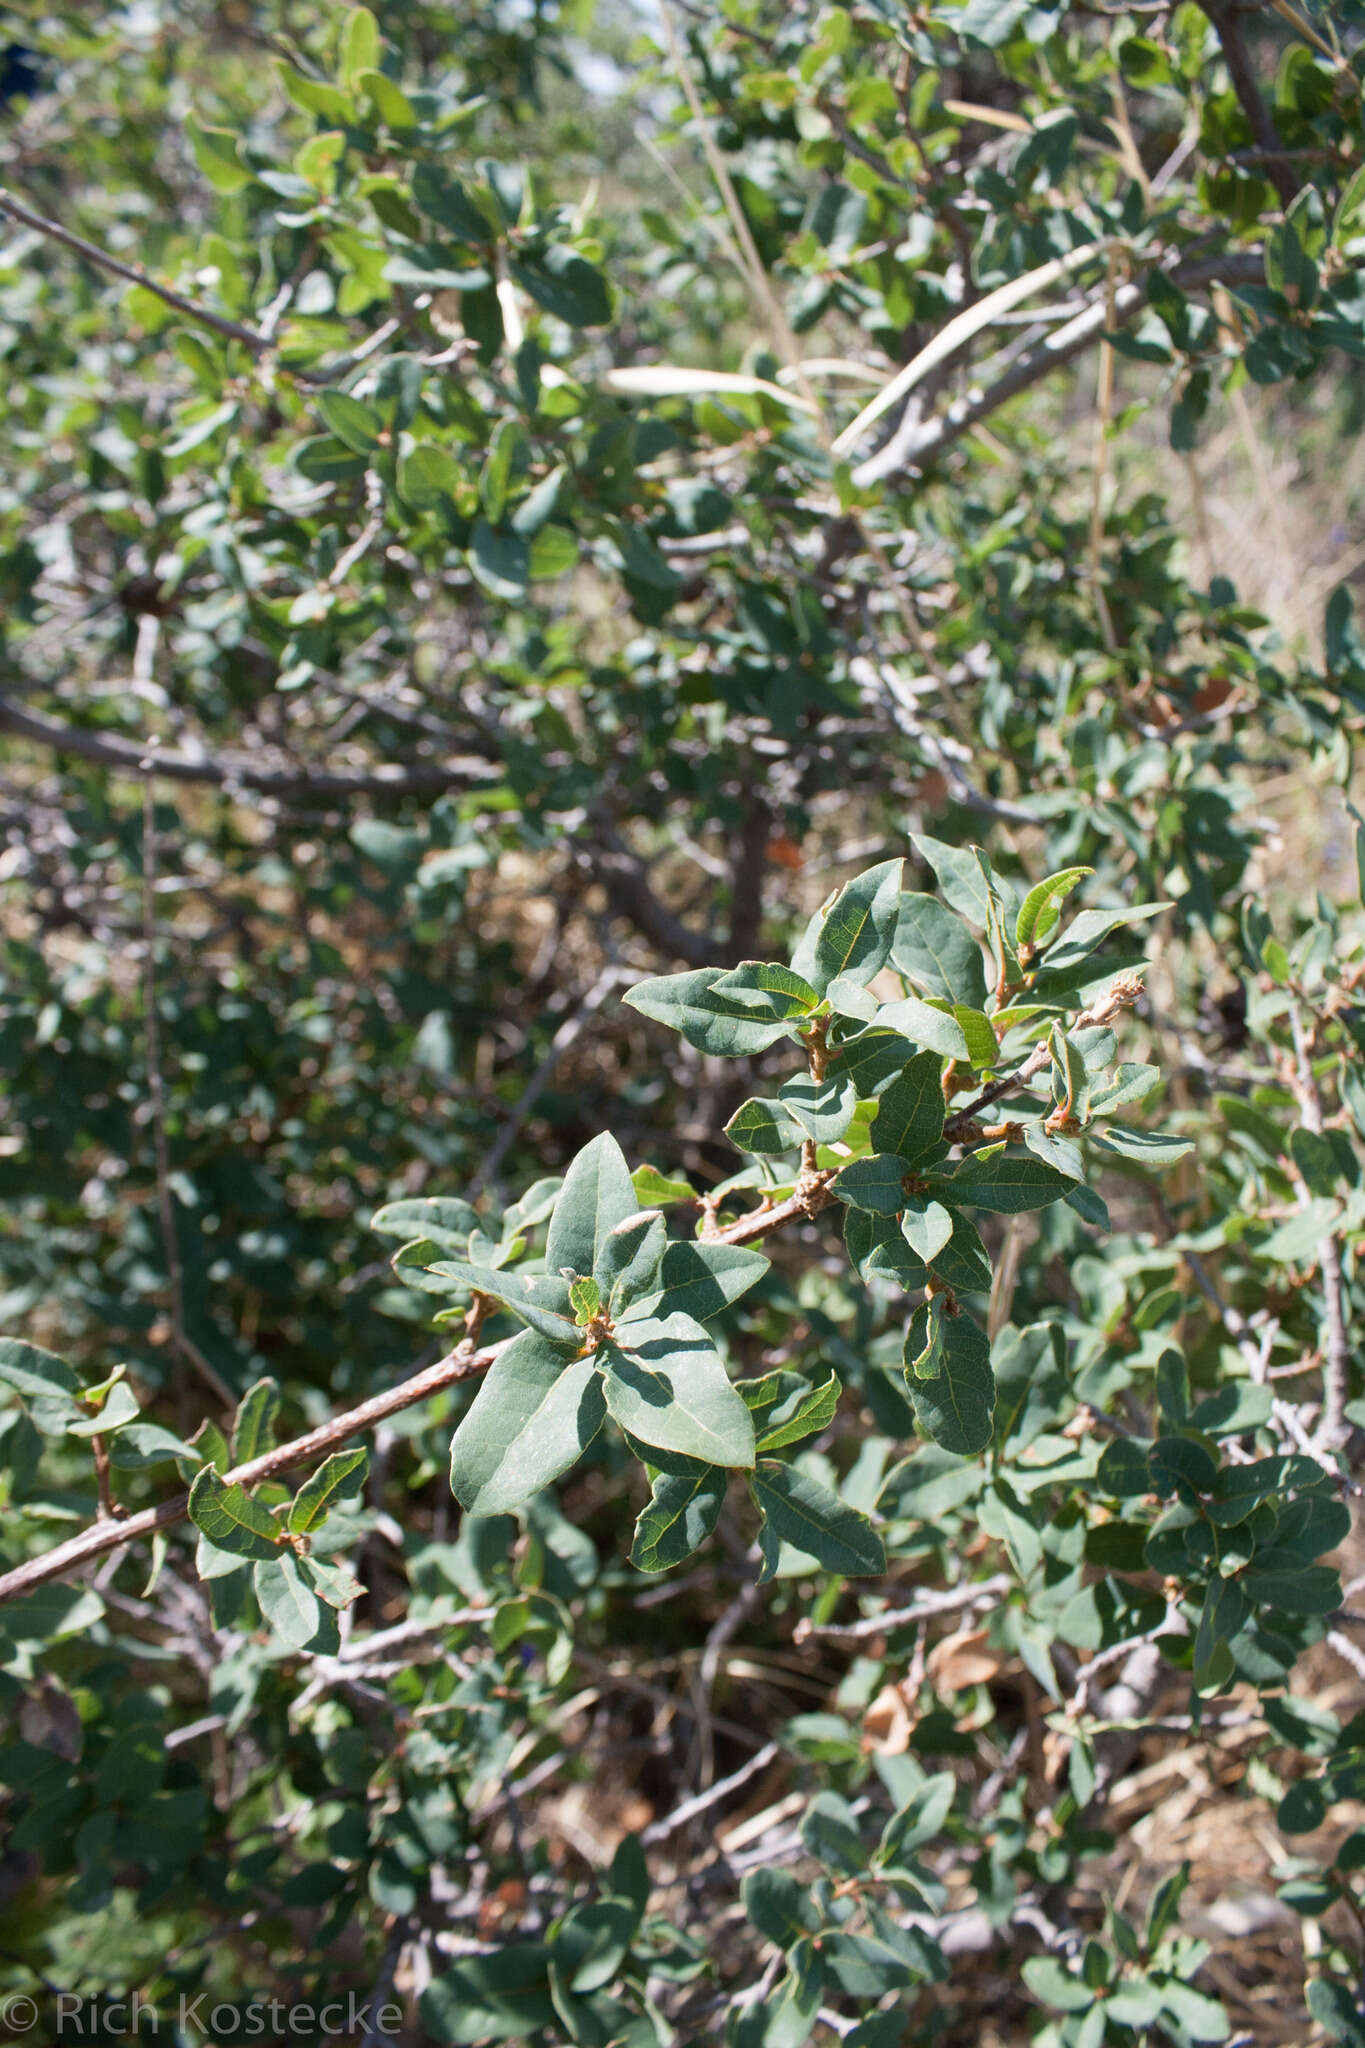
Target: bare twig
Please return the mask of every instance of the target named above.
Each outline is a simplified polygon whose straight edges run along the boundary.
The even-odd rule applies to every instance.
[[[557,1065],[581,1035],[613,989],[636,978],[634,970],[613,964],[606,967],[557,1028],[548,1049],[469,1185],[468,1199],[473,1200],[481,1189],[495,1183],[507,1153],[531,1112],[535,1102]]]
[[[729,1776],[715,1782],[705,1791],[688,1800],[658,1821],[652,1823],[643,1830],[640,1838],[643,1845],[651,1846],[668,1838],[769,1767],[780,1754],[779,1744],[769,1742]]]
[[[1199,0],[1203,11],[1215,29],[1234,92],[1250,126],[1253,138],[1266,157],[1266,172],[1286,208],[1298,189],[1292,172],[1283,160],[1283,142],[1263,98],[1233,0]]]
[[[96,267],[150,292],[189,320],[247,348],[257,359],[278,353],[273,331],[250,327],[218,313],[166,285],[141,266],[125,262],[103,248],[33,210],[5,188],[0,188],[0,212],[76,253]],[[373,338],[350,356],[322,371],[282,365],[298,382],[311,385],[327,385],[348,372],[373,344]]]
[[[487,1371],[503,1346],[479,1349],[473,1336],[468,1336],[449,1354],[421,1372],[292,1441],[228,1472],[224,1479],[247,1487],[316,1461],[352,1437],[372,1428],[379,1422],[451,1386]],[[129,1543],[180,1523],[188,1517],[188,1493],[183,1493],[122,1520],[100,1522],[41,1555],[0,1576],[0,1604],[22,1597],[44,1583],[69,1576],[87,1563]]]
[[[167,1279],[167,1296],[173,1346],[229,1411],[235,1405],[236,1395],[188,1333],[185,1321],[183,1278],[170,1176],[169,1150],[166,1135],[166,1104],[161,1058],[155,951],[156,947],[154,896],[156,881],[157,844],[153,781],[149,773],[144,780],[142,875],[144,1027],[149,1109],[152,1131],[159,1220]]]
[[[922,467],[1015,397],[1096,344],[1108,327],[1126,325],[1147,301],[1147,284],[1141,277],[1118,287],[1111,312],[1104,292],[1005,371],[983,391],[956,404],[932,419],[923,422],[910,413],[883,446],[854,468],[854,481],[861,489],[911,468]],[[1264,281],[1263,250],[1224,252],[1221,256],[1174,264],[1165,274],[1183,291],[1199,290],[1219,282],[1232,287]]]
[[[1314,1443],[1326,1450],[1338,1449],[1350,1434],[1344,1412],[1349,1389],[1350,1359],[1341,1250],[1338,1238],[1328,1231],[1318,1243],[1317,1254],[1323,1292],[1325,1330],[1322,1413],[1314,1433]],[[1323,1126],[1322,1103],[1313,1069],[1308,1037],[1299,1005],[1292,1002],[1289,1013],[1295,1053],[1295,1093],[1305,1130],[1321,1135]],[[1312,1199],[1305,1189],[1304,1200]]]
[[[694,120],[706,160],[718,190],[742,258],[742,268],[770,330],[777,351],[794,374],[799,392],[819,418],[820,401],[805,375],[796,338],[769,281],[763,262],[692,78],[685,51],[672,18],[669,0],[659,0],[659,11],[672,62]]]
[[[923,1593],[906,1607],[886,1609],[848,1624],[817,1624],[804,1617],[797,1623],[793,1639],[799,1643],[812,1637],[845,1642],[863,1641],[914,1622],[971,1607],[995,1605],[1010,1590],[1013,1582],[1001,1574],[970,1585]]]
[[[109,734],[84,731],[25,709],[0,692],[0,726],[46,747],[140,779],[147,773],[172,781],[254,791],[279,796],[294,794],[322,797],[417,795],[435,793],[472,780],[494,780],[500,771],[488,761],[472,757],[382,764],[368,770],[329,769],[290,764],[264,765],[258,755],[234,752],[194,755]]]

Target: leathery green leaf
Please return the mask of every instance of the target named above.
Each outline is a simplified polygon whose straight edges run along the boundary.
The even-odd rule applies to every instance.
[[[597,1434],[606,1415],[601,1385],[592,1357],[577,1358],[571,1350],[529,1329],[513,1340],[496,1358],[451,1443],[451,1486],[463,1506],[472,1514],[497,1514],[518,1506],[569,1468]]]
[[[731,1382],[709,1336],[690,1316],[678,1313],[620,1323],[616,1339],[601,1350],[607,1406],[616,1421],[640,1441],[720,1466],[752,1467],[755,1453],[753,1425],[747,1408]]]
[[[867,1518],[806,1472],[774,1459],[761,1458],[749,1484],[763,1519],[760,1540],[764,1561],[762,1578],[770,1577],[777,1567],[782,1542],[811,1557],[827,1570],[849,1576],[876,1576],[886,1569],[885,1545]]]

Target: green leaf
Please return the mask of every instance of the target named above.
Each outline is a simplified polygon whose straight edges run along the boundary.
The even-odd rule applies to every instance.
[[[798,1827],[804,1847],[829,1873],[844,1876],[861,1876],[866,1870],[867,1852],[855,1813],[846,1800],[832,1791],[820,1791],[810,1800]]]
[[[1194,1149],[1191,1141],[1173,1138],[1161,1133],[1134,1129],[1118,1124],[1107,1124],[1103,1130],[1092,1135],[1097,1150],[1108,1152],[1154,1169],[1163,1169],[1179,1161]]]
[[[1329,1613],[1341,1603],[1341,1585],[1338,1573],[1329,1566],[1304,1563],[1296,1551],[1284,1547],[1259,1551],[1236,1582],[1250,1598],[1260,1604],[1287,1614],[1313,1616]]]
[[[368,1453],[362,1446],[331,1454],[298,1491],[288,1512],[288,1526],[292,1532],[312,1532],[325,1520],[331,1506],[337,1498],[359,1492],[363,1484],[368,1462]]]
[[[453,1438],[451,1449],[451,1487],[470,1514],[493,1515],[514,1509],[566,1471],[595,1438],[605,1418],[606,1408],[593,1357],[577,1358],[573,1351],[533,1331],[525,1331],[499,1353]]]
[[[1020,950],[1028,948],[1035,952],[1044,945],[1060,921],[1060,904],[1079,882],[1095,872],[1091,867],[1077,866],[1058,871],[1035,885],[1025,897],[1015,922],[1015,941]]]
[[[1078,1184],[1084,1180],[1084,1161],[1079,1145],[1072,1139],[1057,1135],[1049,1135],[1041,1124],[1029,1124],[1024,1131],[1024,1141],[1030,1152],[1042,1162]],[[1074,1188],[1062,1199],[1068,1201]]]
[[[620,1426],[646,1445],[655,1445],[713,1465],[751,1467],[754,1461],[754,1431],[747,1407],[734,1388],[707,1332],[687,1314],[676,1313],[618,1323],[616,1338],[597,1354],[604,1368],[607,1407]]]
[[[981,1451],[992,1441],[995,1387],[986,1335],[965,1312],[955,1316],[943,1315],[936,1345],[938,1371],[931,1380],[907,1372],[907,1384],[920,1429],[943,1448],[962,1456]]]
[[[281,1403],[280,1389],[273,1378],[265,1377],[254,1384],[243,1396],[236,1412],[232,1440],[232,1463],[245,1465],[269,1449],[273,1441],[275,1423]]]
[[[738,1382],[735,1386],[754,1417],[758,1452],[770,1452],[802,1439],[826,1427],[833,1418],[842,1390],[838,1376],[832,1371],[826,1381],[814,1387],[800,1374],[780,1369],[759,1379]]]
[[[338,76],[342,84],[349,87],[354,84],[362,72],[377,68],[380,60],[380,35],[376,18],[369,8],[360,5],[349,12],[343,24],[339,41]]]
[[[570,1302],[576,1324],[584,1326],[599,1313],[601,1302],[601,1292],[595,1280],[585,1279],[572,1282],[569,1289]]]
[[[802,1470],[772,1459],[760,1459],[749,1484],[763,1520],[760,1537],[764,1561],[763,1578],[771,1577],[777,1566],[781,1542],[815,1559],[825,1569],[846,1576],[874,1576],[886,1571],[884,1543],[867,1518]]]
[[[621,1223],[639,1212],[630,1173],[619,1145],[609,1133],[602,1133],[578,1153],[566,1174],[550,1220],[544,1261],[551,1275],[568,1274],[585,1277],[594,1274],[610,1233]]]
[[[195,1468],[200,1462],[199,1454],[183,1440],[155,1423],[131,1422],[122,1426],[110,1440],[109,1454],[112,1465],[124,1470],[138,1470],[175,1460],[182,1470]]]
[[[898,1216],[907,1202],[904,1181],[908,1169],[905,1161],[894,1154],[882,1154],[856,1160],[842,1170],[834,1184],[835,1193],[842,1202],[880,1216]]]
[[[711,1536],[725,1499],[727,1475],[724,1469],[700,1464],[694,1472],[660,1472],[654,1477],[650,1502],[637,1519],[630,1561],[643,1572],[661,1572],[683,1561]]]
[[[81,1391],[81,1383],[74,1369],[60,1356],[21,1340],[3,1337],[0,1341],[0,1380],[25,1398],[38,1398],[55,1394],[74,1396]]]
[[[950,19],[959,36],[978,42],[989,48],[997,48],[1009,42],[1028,22],[1029,18],[1037,9],[1037,0],[965,0],[965,4]]]
[[[844,1239],[848,1256],[864,1279],[879,1275],[893,1280],[905,1291],[925,1286],[929,1270],[911,1252],[899,1224],[898,1213],[876,1213],[851,1205],[844,1214]]]
[[[1331,2040],[1346,2044],[1346,2048],[1365,2048],[1365,2020],[1350,1989],[1340,1982],[1316,1976],[1309,1979],[1306,1989],[1306,2001],[1311,2015]]]
[[[784,1083],[777,1098],[778,1107],[798,1124],[803,1134],[821,1145],[835,1144],[845,1136],[857,1110],[857,1092],[851,1077],[837,1071],[819,1083],[808,1075],[799,1075]]]
[[[363,1595],[365,1588],[350,1572],[333,1562],[325,1562],[314,1556],[309,1556],[300,1561],[305,1578],[325,1603],[339,1610],[349,1606]]]
[[[942,1090],[942,1066],[939,1054],[927,1051],[917,1054],[882,1093],[870,1133],[876,1152],[896,1154],[911,1167],[941,1146],[945,1108]]]
[[[871,981],[887,962],[896,930],[903,864],[898,858],[870,869],[834,894],[811,920],[793,958],[792,969],[822,994],[836,976],[847,976],[862,985]]]
[[[198,1471],[189,1494],[189,1514],[198,1529],[217,1549],[251,1559],[275,1558],[285,1534],[277,1518],[235,1482],[223,1481],[210,1466]]]
[[[700,1324],[710,1320],[739,1298],[768,1272],[770,1262],[763,1254],[749,1248],[684,1239],[668,1243],[659,1268],[658,1293],[630,1307],[623,1320],[623,1328],[638,1317],[682,1313]]]
[[[937,1201],[918,1194],[906,1193],[902,1199],[901,1227],[906,1242],[913,1253],[927,1265],[933,1263],[952,1237],[954,1230],[954,1216]]]
[[[979,1009],[960,1004],[954,1006],[953,1015],[961,1029],[967,1045],[968,1062],[976,1069],[987,1070],[994,1068],[998,1059],[998,1043],[992,1023],[985,1013]]]
[[[513,276],[542,308],[573,327],[607,325],[612,316],[611,294],[605,278],[591,263],[566,246],[556,245],[512,259],[510,267]]]
[[[274,68],[283,89],[293,103],[306,111],[317,114],[337,128],[345,127],[354,117],[354,108],[349,95],[336,87],[302,73],[286,62],[279,61]]]
[[[955,848],[921,833],[912,837],[916,849],[934,870],[943,896],[951,907],[978,929],[987,929],[994,914],[994,877],[989,860],[979,847]]]
[[[530,575],[529,545],[525,539],[511,531],[495,531],[486,518],[480,517],[474,524],[468,558],[470,567],[477,581],[493,597],[508,601],[518,601],[524,598]]]
[[[402,1247],[392,1260],[396,1275],[407,1283],[429,1293],[478,1292],[504,1304],[534,1329],[560,1342],[570,1342],[573,1334],[567,1281],[560,1274],[498,1269],[433,1256],[437,1248],[421,1240],[416,1244]]]
[[[547,1981],[549,1950],[542,1944],[511,1942],[485,1955],[466,1956],[427,1986],[420,1999],[421,2022],[437,2040],[468,2048],[479,2042],[523,2041],[545,2027],[559,2024]]]
[[[903,1035],[919,1047],[925,1047],[937,1054],[966,1061],[970,1059],[970,1046],[961,1024],[951,1012],[938,1009],[916,997],[911,996],[881,1007],[876,1018],[878,1027]]]
[[[1153,1064],[1123,1063],[1116,1067],[1109,1082],[1092,1086],[1090,1097],[1091,1116],[1105,1115],[1130,1103],[1144,1100],[1161,1082],[1161,1069]]]
[[[932,895],[902,893],[897,927],[891,950],[892,964],[920,989],[953,1003],[983,1007],[988,992],[984,958],[978,940],[957,915]]]
[[[617,1315],[646,1296],[657,1291],[663,1254],[666,1248],[666,1225],[656,1210],[628,1217],[609,1231],[597,1252],[593,1281],[584,1284],[596,1288],[599,1304],[606,1297],[611,1314]]]
[[[1019,1213],[1044,1207],[1063,1196],[1071,1185],[1066,1176],[1031,1155],[1007,1151],[1003,1145],[994,1145],[969,1155],[949,1173],[929,1176],[929,1191],[946,1201],[1003,1214]]]
[[[895,1812],[885,1825],[877,1853],[877,1861],[899,1865],[940,1833],[952,1807],[958,1784],[951,1771],[944,1771],[927,1778]]]
[[[995,1438],[1000,1445],[1012,1438],[1016,1452],[1025,1448],[1039,1435],[1052,1428],[1065,1411],[1068,1392],[1064,1333],[1060,1322],[1039,1322],[1022,1328],[1008,1327],[1000,1333],[992,1347],[992,1364],[997,1387]]]
[[[494,229],[491,221],[460,181],[444,168],[420,162],[412,173],[412,194],[414,203],[421,212],[435,222],[455,240],[466,244],[485,245],[494,240]]]
[[[316,403],[329,429],[344,445],[359,454],[368,454],[379,445],[379,438],[384,429],[382,417],[372,408],[344,392],[325,390],[317,394]]]
[[[809,1890],[786,1871],[776,1867],[763,1867],[745,1874],[740,1887],[741,1900],[750,1921],[760,1934],[783,1950],[791,1948],[803,1935],[816,1932],[820,1925],[820,1917]]]
[[[403,453],[398,464],[397,483],[400,496],[411,509],[419,513],[431,511],[451,499],[461,480],[460,468],[448,451],[427,441]]]
[[[759,1016],[774,1019],[801,1018],[818,1006],[818,993],[802,976],[785,966],[759,962],[743,962],[713,983],[714,991],[725,999],[733,998]]]
[[[758,1155],[779,1155],[799,1148],[808,1135],[805,1127],[778,1102],[750,1098],[738,1109],[725,1126],[725,1134],[739,1150]]]
[[[1152,902],[1120,910],[1092,910],[1083,912],[1071,922],[1062,936],[1048,951],[1045,965],[1049,975],[1055,975],[1082,963],[1114,930],[1153,917],[1170,906],[1163,902]]]
[[[623,1000],[644,1015],[671,1027],[701,1051],[721,1056],[742,1056],[762,1051],[783,1037],[796,1035],[790,1021],[770,1019],[734,994],[722,994],[715,985],[723,978],[720,969],[702,969],[648,979],[626,991]]]
[[[76,1373],[65,1360],[44,1349],[19,1339],[0,1338],[0,1384],[8,1386],[20,1396],[37,1429],[46,1435],[60,1435],[88,1414],[75,1399],[82,1386]]]
[[[254,1564],[253,1585],[263,1616],[274,1631],[294,1649],[310,1649],[337,1640],[334,1610],[319,1601],[318,1596],[306,1582],[295,1558],[287,1551]]]
[[[242,164],[238,152],[238,136],[230,130],[203,127],[191,116],[186,116],[184,127],[199,168],[215,189],[226,194],[236,192],[253,182],[253,172]]]
[[[414,107],[403,91],[381,70],[371,67],[358,70],[351,83],[366,95],[385,125],[398,134],[415,127],[416,119]]]
[[[988,1291],[991,1285],[992,1275],[990,1257],[975,1225],[959,1210],[953,1213],[953,1235],[951,1240],[936,1256],[933,1262],[935,1273],[956,1291]]]
[[[448,1197],[411,1197],[385,1204],[370,1217],[369,1228],[376,1233],[405,1240],[425,1240],[462,1257],[467,1257],[469,1236],[479,1223],[477,1211],[466,1201]]]
[[[137,1420],[141,1413],[136,1397],[125,1381],[120,1380],[108,1388],[96,1413],[87,1413],[85,1419],[68,1424],[68,1433],[77,1437],[108,1436]]]
[[[651,1164],[644,1164],[632,1172],[632,1182],[637,1200],[642,1208],[662,1208],[684,1203],[695,1204],[697,1200],[696,1192],[687,1180],[668,1177]]]
[[[1290,1150],[1296,1166],[1312,1194],[1319,1196],[1331,1196],[1339,1176],[1339,1165],[1331,1143],[1323,1134],[1300,1126],[1290,1133]]]

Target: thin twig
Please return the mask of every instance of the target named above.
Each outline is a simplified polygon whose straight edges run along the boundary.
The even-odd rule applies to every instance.
[[[1089,570],[1093,599],[1106,650],[1112,655],[1117,649],[1117,640],[1103,583],[1102,568],[1104,529],[1103,497],[1108,453],[1108,438],[1115,388],[1115,350],[1110,340],[1100,341],[1098,359],[1091,512],[1089,542]],[[1114,329],[1118,252],[1111,248],[1105,283],[1106,326]]]
[[[1266,155],[1266,171],[1283,205],[1289,207],[1298,189],[1292,173],[1283,160],[1283,143],[1261,92],[1260,85],[1242,32],[1234,0],[1199,0],[1203,11],[1214,27],[1234,92],[1244,113],[1256,144]]]
[[[442,762],[409,761],[362,770],[263,765],[259,756],[245,753],[184,754],[160,746],[82,730],[29,711],[0,692],[0,726],[57,752],[70,754],[139,779],[148,773],[172,781],[254,791],[272,795],[336,796],[434,794],[469,781],[494,779],[501,771],[488,760],[462,756]]]
[[[186,1330],[183,1278],[170,1177],[169,1151],[166,1134],[166,1104],[161,1058],[155,951],[156,947],[154,896],[156,880],[157,845],[153,779],[149,772],[144,779],[142,870],[144,1032],[150,1118],[152,1129],[159,1221],[167,1276],[167,1293],[173,1346],[229,1411],[235,1406],[237,1397]]]
[[[821,402],[802,370],[800,349],[784,312],[772,288],[751,231],[703,107],[667,0],[659,0],[659,11],[669,51],[685,97],[697,127],[701,145],[743,258],[743,267],[764,314],[779,354],[794,374],[799,392],[819,418]]]
[[[835,1641],[854,1642],[863,1641],[920,1620],[932,1618],[969,1607],[993,1605],[1012,1588],[1012,1580],[1002,1574],[969,1585],[924,1593],[906,1607],[886,1609],[848,1624],[817,1624],[804,1617],[797,1623],[793,1639],[798,1644],[814,1637]]]
[[[469,1335],[449,1354],[421,1372],[305,1434],[223,1474],[225,1482],[249,1486],[318,1460],[353,1436],[373,1428],[379,1422],[451,1386],[485,1372],[492,1364],[504,1345],[479,1349]],[[188,1493],[182,1493],[156,1506],[113,1522],[100,1522],[43,1554],[0,1576],[0,1604],[23,1596],[46,1582],[66,1577],[93,1560],[134,1541],[178,1524],[188,1517]]]
[[[278,353],[274,333],[247,326],[220,314],[164,284],[141,266],[126,262],[69,229],[37,213],[8,190],[0,186],[0,212],[79,255],[98,268],[146,290],[190,320],[246,347],[257,359]],[[313,385],[329,384],[348,372],[370,347],[373,341],[324,371],[282,365],[298,382]]]
[[[1338,1449],[1350,1434],[1344,1413],[1349,1391],[1350,1359],[1341,1250],[1337,1236],[1328,1231],[1318,1243],[1317,1256],[1323,1291],[1325,1331],[1322,1413],[1314,1433],[1314,1443],[1326,1450]],[[1291,1003],[1289,1013],[1295,1053],[1295,1092],[1304,1129],[1320,1136],[1323,1126],[1322,1105],[1301,1010],[1297,1003]],[[1308,1190],[1303,1190],[1305,1203],[1312,1198]]]
[[[557,1028],[545,1055],[531,1076],[518,1101],[468,1187],[467,1198],[472,1201],[484,1187],[495,1184],[503,1163],[543,1088],[566,1053],[578,1039],[613,988],[636,978],[634,970],[613,964],[606,967]]]
[[[224,1474],[225,1481],[248,1486],[316,1461],[349,1439],[436,1393],[488,1370],[505,1344],[479,1349],[475,1338],[491,1304],[477,1294],[466,1318],[466,1335],[452,1352],[408,1380],[335,1417],[302,1436]],[[126,1544],[180,1523],[189,1515],[187,1492],[119,1521],[101,1521],[43,1554],[0,1576],[0,1604],[23,1596],[46,1582],[68,1576],[86,1564]],[[709,1241],[736,1244],[753,1243],[789,1221],[809,1219],[834,1201],[832,1172],[822,1172],[802,1183],[784,1203],[756,1212],[714,1232]]]
[[[651,1846],[666,1839],[766,1769],[777,1759],[781,1751],[777,1742],[769,1742],[729,1776],[715,1782],[705,1791],[688,1800],[660,1820],[650,1824],[642,1831],[640,1839],[644,1846]]]
[[[1131,320],[1147,301],[1147,283],[1139,278],[1118,288],[1112,313],[1102,292],[1079,313],[1046,337],[1034,351],[1015,362],[979,395],[959,401],[934,418],[920,422],[910,411],[885,444],[854,468],[854,482],[860,489],[909,469],[921,468],[1008,402],[1095,344],[1110,325],[1121,326]],[[1199,290],[1219,282],[1232,286],[1255,284],[1264,278],[1264,252],[1252,250],[1223,252],[1220,256],[1175,264],[1164,273],[1183,291]],[[1104,244],[1092,245],[1102,253]]]

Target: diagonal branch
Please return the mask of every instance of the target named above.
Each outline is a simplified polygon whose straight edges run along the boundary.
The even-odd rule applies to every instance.
[[[1112,310],[1104,292],[1017,362],[986,389],[925,422],[910,410],[886,443],[854,469],[854,482],[860,489],[912,468],[920,468],[1012,399],[1098,343],[1109,328],[1126,325],[1147,302],[1147,283],[1139,278],[1116,288]],[[1264,281],[1264,254],[1259,250],[1233,252],[1177,264],[1166,273],[1177,287],[1188,292],[1219,282],[1231,288]]]
[[[486,1372],[510,1339],[482,1348],[477,1343],[478,1330],[491,1304],[478,1294],[466,1318],[467,1336],[448,1354],[420,1372],[295,1439],[225,1473],[224,1480],[248,1487],[321,1459],[343,1443],[438,1392]],[[97,1559],[186,1520],[189,1512],[189,1495],[183,1492],[154,1507],[115,1520],[102,1519],[62,1544],[0,1575],[0,1605],[26,1595],[45,1583],[68,1577]],[[767,1209],[760,1209],[730,1225],[705,1233],[709,1242],[747,1244],[768,1235],[789,1221],[810,1218],[834,1200],[831,1173],[804,1174],[791,1199]]]
[[[349,796],[398,796],[436,793],[472,780],[495,778],[500,772],[492,763],[473,757],[381,764],[367,771],[262,764],[258,756],[234,751],[199,756],[78,728],[25,709],[0,691],[0,727],[43,746],[140,779],[150,774],[173,781],[252,790],[272,795]]]
[[[1315,1443],[1328,1451],[1342,1448],[1350,1433],[1345,1414],[1350,1382],[1351,1349],[1347,1330],[1347,1308],[1340,1239],[1330,1230],[1318,1241],[1317,1256],[1323,1291],[1325,1335],[1323,1365],[1323,1410],[1315,1432]],[[1299,1005],[1292,1002],[1289,1011],[1294,1049],[1294,1063],[1291,1078],[1304,1128],[1317,1135],[1323,1131],[1322,1102],[1313,1068],[1309,1037]],[[1305,1206],[1311,1199],[1310,1190],[1302,1189]]]
[[[248,1485],[276,1478],[298,1466],[318,1460],[351,1437],[441,1390],[482,1373],[492,1364],[502,1346],[480,1349],[468,1338],[445,1357],[423,1371],[296,1439],[226,1473],[225,1481]],[[189,1495],[183,1492],[154,1507],[115,1521],[102,1521],[0,1577],[0,1604],[23,1596],[44,1583],[69,1576],[83,1566],[131,1542],[178,1524],[189,1516]]]
[[[1238,18],[1238,9],[1233,0],[1200,0],[1200,6],[1215,30],[1232,86],[1258,147],[1264,153],[1266,174],[1274,185],[1283,205],[1288,208],[1296,195],[1297,181],[1285,158],[1284,145],[1260,90],[1259,82]]]
[[[5,215],[79,255],[94,266],[150,292],[191,321],[246,347],[257,359],[277,354],[278,343],[271,334],[228,318],[168,286],[140,266],[126,262],[69,229],[35,211],[0,186],[0,216]],[[359,350],[322,371],[280,365],[299,382],[312,385],[327,385],[346,373],[376,346],[373,335]],[[385,339],[398,330],[396,323],[386,323]]]

